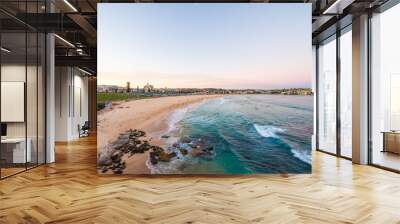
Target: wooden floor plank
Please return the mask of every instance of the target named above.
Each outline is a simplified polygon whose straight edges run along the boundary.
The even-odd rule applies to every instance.
[[[0,181],[0,223],[211,223],[400,223],[400,175],[368,166],[355,165],[348,161],[318,152],[313,153],[313,173],[309,175],[291,175],[287,177],[278,175],[226,176],[222,177],[204,176],[169,176],[165,177],[121,176],[98,175],[96,171],[96,140],[94,136],[73,142],[56,144],[56,163],[40,167]]]

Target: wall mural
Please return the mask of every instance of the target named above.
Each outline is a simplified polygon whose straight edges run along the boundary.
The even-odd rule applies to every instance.
[[[311,4],[111,4],[105,3],[98,6],[98,85],[97,89],[98,111],[98,172],[102,174],[248,174],[311,173],[311,138],[313,131],[313,94],[311,89],[312,65],[311,30]]]

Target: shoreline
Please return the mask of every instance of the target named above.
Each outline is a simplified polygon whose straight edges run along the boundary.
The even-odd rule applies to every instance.
[[[108,155],[112,153],[112,149],[108,147],[112,142],[117,141],[121,134],[131,129],[136,129],[144,131],[146,135],[145,139],[148,140],[150,145],[165,147],[168,139],[161,137],[168,132],[170,128],[169,123],[170,118],[176,111],[196,104],[207,100],[222,97],[225,95],[191,95],[189,96],[176,96],[157,98],[152,98],[128,101],[120,103],[114,108],[110,109],[99,114],[98,119],[98,130],[97,134],[98,140],[98,154]],[[130,156],[124,155],[121,158],[126,166],[123,170],[124,173],[135,174],[150,174],[151,172],[147,164],[149,157],[149,151],[142,153],[137,153]]]

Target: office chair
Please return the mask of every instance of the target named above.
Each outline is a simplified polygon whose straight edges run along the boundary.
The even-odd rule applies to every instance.
[[[78,125],[79,130],[79,138],[84,137],[85,137],[89,136],[89,132],[90,126],[89,121],[85,121],[84,125],[81,127],[79,127],[81,125]]]

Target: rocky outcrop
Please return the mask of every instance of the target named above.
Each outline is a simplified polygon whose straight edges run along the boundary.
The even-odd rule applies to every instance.
[[[134,129],[136,130],[130,130],[124,133],[120,134],[117,140],[109,145],[110,150],[108,155],[104,154],[99,155],[98,160],[98,168],[104,173],[110,170],[114,173],[119,174],[123,173],[123,171],[126,167],[125,162],[121,160],[123,156],[127,154],[130,156],[137,153],[143,153],[152,149],[157,146],[150,145],[148,141],[142,139],[147,135],[143,131]]]
[[[198,157],[204,155],[204,151],[200,150],[195,148],[195,149],[192,150],[191,153],[193,157]]]
[[[155,148],[154,148],[152,152],[150,152],[150,162],[154,165],[158,163],[159,161],[164,162],[168,162],[173,158],[177,156],[178,155],[174,152],[170,152],[172,153],[165,152],[165,150],[159,147]]]
[[[130,130],[121,134],[116,141],[108,145],[109,149],[108,154],[101,154],[98,158],[98,168],[103,173],[111,171],[116,174],[122,174],[126,166],[125,162],[123,160],[123,155],[131,156],[138,153],[144,153],[149,151],[149,160],[152,165],[157,165],[159,162],[166,163],[170,162],[175,159],[194,158],[200,158],[205,157],[209,159],[212,159],[215,153],[212,145],[208,142],[200,138],[191,138],[187,136],[183,137],[178,141],[173,144],[166,149],[158,146],[151,145],[147,139],[146,141],[146,133],[140,130]]]

